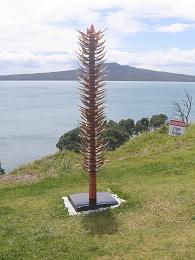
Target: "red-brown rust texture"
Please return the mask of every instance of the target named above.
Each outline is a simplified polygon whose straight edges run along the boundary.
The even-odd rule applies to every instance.
[[[90,205],[96,204],[96,173],[101,170],[101,167],[104,161],[104,155],[105,147],[102,135],[103,135],[104,129],[105,114],[104,112],[105,84],[104,80],[105,76],[105,64],[104,66],[105,48],[103,39],[104,35],[102,30],[96,32],[92,24],[86,33],[79,31],[79,43],[80,49],[78,55],[80,62],[78,70],[79,74],[78,76],[80,85],[80,94],[82,105],[80,108],[82,122],[81,123],[81,127],[80,134],[82,142],[83,164],[84,169],[89,173],[89,201]]]

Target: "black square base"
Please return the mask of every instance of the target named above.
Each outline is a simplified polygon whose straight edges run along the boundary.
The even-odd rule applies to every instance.
[[[95,210],[101,208],[109,207],[111,206],[118,205],[118,203],[115,198],[113,198],[111,193],[109,192],[97,192],[97,203],[94,205],[89,205],[89,194],[87,193],[80,193],[68,195],[68,199],[74,208],[77,212],[91,210]]]

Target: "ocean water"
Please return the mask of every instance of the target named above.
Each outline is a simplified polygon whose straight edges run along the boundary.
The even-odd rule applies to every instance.
[[[71,81],[59,81],[55,82],[43,81],[0,81],[0,160],[5,170],[9,171],[21,164],[25,164],[46,155],[53,153],[57,150],[55,146],[60,136],[65,132],[77,126],[79,118],[78,106],[78,83]],[[170,118],[174,117],[172,106],[173,102],[183,98],[185,94],[184,89],[188,90],[195,99],[195,83],[153,82],[107,82],[107,88],[106,111],[108,119],[112,119],[118,121],[122,119],[129,118],[137,120],[143,117],[150,117],[154,114],[163,113],[167,114]],[[195,110],[193,109],[191,115],[191,121],[195,121]]]

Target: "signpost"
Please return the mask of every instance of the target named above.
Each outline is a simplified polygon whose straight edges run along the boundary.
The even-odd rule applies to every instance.
[[[169,135],[174,136],[180,136],[184,135],[185,131],[185,129],[186,125],[184,121],[176,120],[170,120],[169,125]]]

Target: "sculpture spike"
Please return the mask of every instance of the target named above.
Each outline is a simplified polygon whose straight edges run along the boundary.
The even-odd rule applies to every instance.
[[[92,24],[90,27],[89,32],[91,33],[95,33],[94,25]]]

